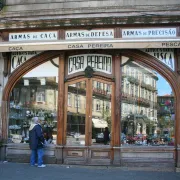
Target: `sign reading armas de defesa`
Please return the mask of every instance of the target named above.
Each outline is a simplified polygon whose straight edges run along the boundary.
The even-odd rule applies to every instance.
[[[147,28],[143,29],[122,29],[122,38],[154,38],[171,37],[176,37],[177,35],[176,28]]]
[[[14,33],[9,33],[9,41],[34,41],[49,40],[58,40],[58,32],[56,31],[50,31],[46,32],[30,32]]]
[[[112,29],[105,29],[101,30],[83,30],[67,31],[65,33],[65,38],[66,40],[79,39],[100,39],[105,38],[103,39],[110,38],[114,38],[114,30]]]

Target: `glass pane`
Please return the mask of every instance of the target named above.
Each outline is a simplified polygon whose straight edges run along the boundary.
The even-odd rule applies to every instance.
[[[147,145],[151,146],[170,145],[174,145],[174,96],[171,88],[168,82],[161,76],[158,73],[151,69],[133,61],[128,62],[128,58],[123,56],[122,67],[122,87],[121,116],[121,143],[124,145]]]
[[[69,145],[85,145],[85,127],[86,109],[86,82],[84,81],[82,81],[77,83],[69,85],[68,88],[68,100],[67,105],[68,103],[67,112],[67,125],[66,144]]]
[[[22,77],[16,84],[13,89],[10,96],[10,102],[9,107],[10,105],[9,120],[9,134],[10,142],[19,143],[28,143],[29,137],[29,129],[30,125],[34,123],[32,117],[38,116],[42,121],[42,126],[47,143],[56,143],[57,129],[57,116],[58,82],[58,59],[54,59],[51,61],[49,61],[35,68]]]
[[[95,145],[103,144],[105,145],[109,145],[110,143],[111,133],[110,135],[111,129],[111,103],[112,85],[97,81],[94,80],[93,83],[93,93],[92,98],[93,96],[92,105],[92,144]]]

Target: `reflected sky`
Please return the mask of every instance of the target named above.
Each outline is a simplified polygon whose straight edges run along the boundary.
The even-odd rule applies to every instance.
[[[167,94],[171,94],[172,93],[172,89],[170,85],[169,84],[166,79],[165,79],[159,74],[157,74],[158,78],[157,85],[158,92],[158,96],[166,95]]]

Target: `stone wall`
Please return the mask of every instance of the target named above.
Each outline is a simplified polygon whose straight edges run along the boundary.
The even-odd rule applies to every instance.
[[[83,0],[49,0],[45,2],[42,0],[13,0],[6,0],[6,4],[0,13],[1,22],[0,23],[0,29],[4,29],[38,27],[43,28],[47,27],[60,26],[90,25],[109,24],[131,24],[144,23],[148,24],[161,23],[170,23],[180,22],[180,3],[178,0],[166,1],[168,0],[163,1],[139,0],[133,1],[129,0],[87,0],[89,1]],[[116,18],[116,22],[112,20]],[[83,21],[81,22],[78,21],[83,19]],[[97,23],[98,24],[93,20],[96,19]],[[102,18],[99,21],[98,18]],[[156,21],[154,20],[156,17]]]
[[[100,2],[100,4],[107,3],[107,2],[111,2],[111,4],[115,4],[114,3],[122,5],[152,5],[173,4],[179,4],[179,0],[170,0],[172,1],[166,0],[161,0],[157,1],[147,0],[146,1],[142,0],[111,0],[112,1],[106,0],[45,0],[47,1],[41,0],[10,0],[6,0],[6,4],[9,5],[26,4],[43,4],[56,3],[60,3],[81,2],[91,3],[96,2]]]
[[[159,10],[164,10],[166,11],[170,9],[175,11],[179,11],[179,6],[180,4],[178,0],[166,1],[153,1],[147,0],[149,1],[139,0],[134,1],[122,0],[110,0],[112,1],[106,0],[65,0],[67,1],[59,0],[50,0],[45,2],[42,0],[27,1],[19,0],[10,1],[12,0],[6,0],[6,6],[4,9],[4,13],[10,12],[14,12],[19,13],[15,16],[19,16],[23,11],[27,17],[27,12],[31,13],[31,11],[35,12],[38,11],[37,14],[42,14],[46,11],[52,11],[54,15],[55,14],[63,14],[61,15],[69,14],[90,13],[95,12],[99,13],[101,12],[105,13],[112,12],[123,12],[121,13],[130,12],[141,12],[145,14],[149,12],[153,13],[154,12],[160,13]]]

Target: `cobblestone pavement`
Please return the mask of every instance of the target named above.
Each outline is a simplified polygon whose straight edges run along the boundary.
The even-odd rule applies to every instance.
[[[138,170],[133,170],[133,168],[130,169],[126,168],[113,167],[87,166],[77,166],[55,165],[49,165],[48,164],[46,168],[42,168],[32,167],[29,164],[4,162],[0,162],[0,180],[93,180],[147,180],[180,180],[180,173],[163,171],[160,171],[160,167],[158,171],[146,170],[147,171]]]

